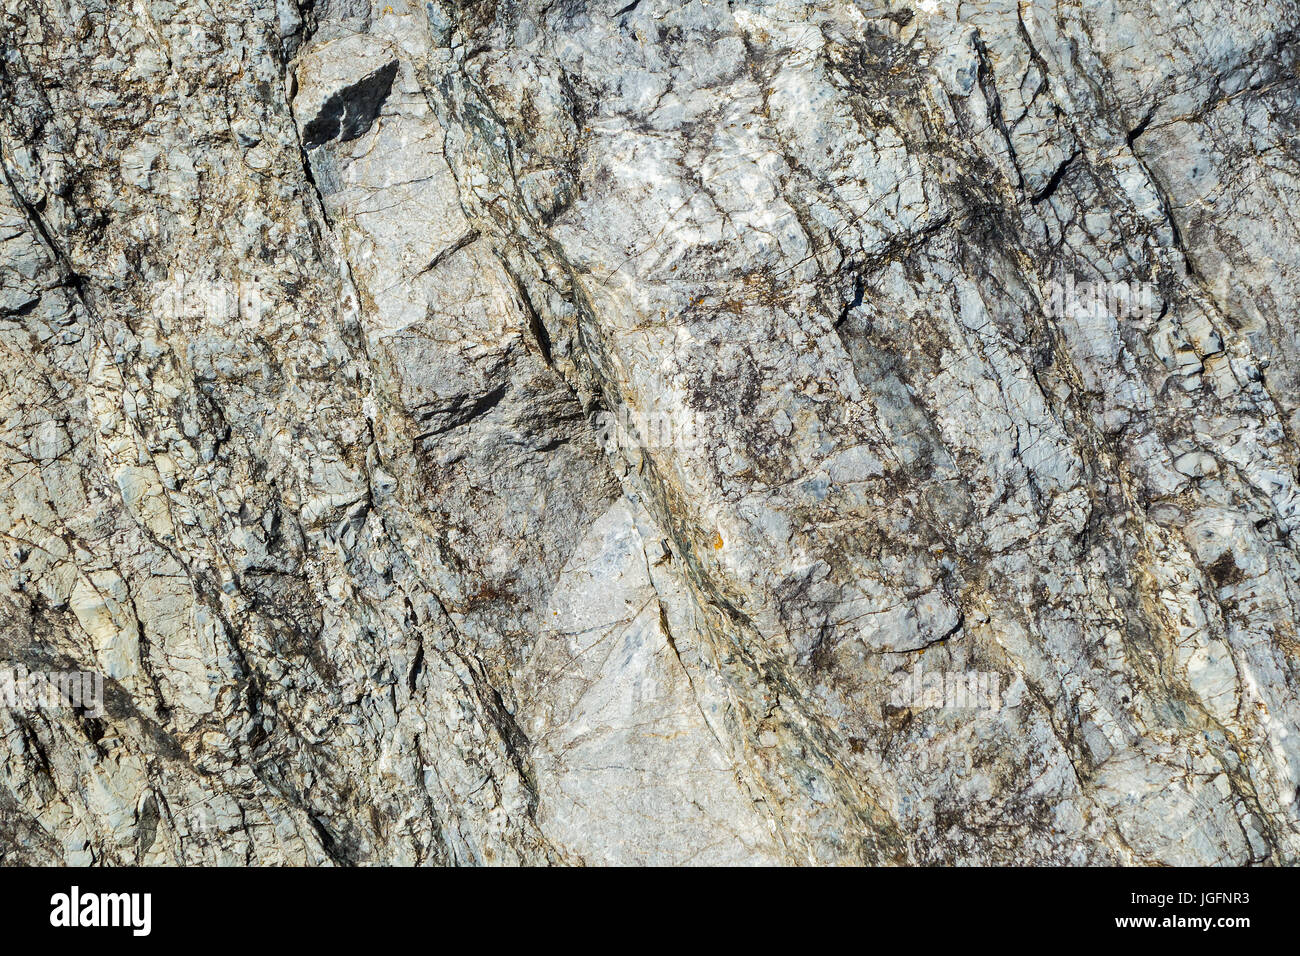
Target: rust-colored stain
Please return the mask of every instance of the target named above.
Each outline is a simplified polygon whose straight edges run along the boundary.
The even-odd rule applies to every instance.
[[[715,534],[713,540],[712,545],[715,550],[719,550],[723,548],[724,544],[721,534],[715,531]]]

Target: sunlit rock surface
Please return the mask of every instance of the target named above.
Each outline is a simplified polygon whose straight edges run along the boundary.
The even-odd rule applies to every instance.
[[[1296,471],[1300,402],[1300,8],[1294,0],[916,0],[429,0],[141,0],[4,0],[0,44],[0,667],[102,674],[104,712],[0,700],[0,862],[207,864],[1286,864],[1300,862],[1300,503]]]

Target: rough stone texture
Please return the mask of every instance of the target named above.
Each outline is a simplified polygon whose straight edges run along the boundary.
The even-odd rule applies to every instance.
[[[1195,863],[1300,863],[1300,497],[1296,486],[1300,393],[1300,7],[1295,0],[632,0],[204,0],[3,0],[0,51],[0,664],[106,674],[105,716],[0,706],[0,861],[7,863]],[[998,708],[891,703],[897,682],[921,663],[928,671],[1001,675]],[[1082,300],[1064,285],[1146,289],[1151,309]]]

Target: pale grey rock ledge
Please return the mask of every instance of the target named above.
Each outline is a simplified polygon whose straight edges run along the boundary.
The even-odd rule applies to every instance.
[[[377,1],[4,0],[0,37],[0,666],[106,674],[103,717],[58,708],[0,707],[0,861],[7,863],[959,863],[1294,864],[1300,857],[1300,500],[1296,488],[1300,390],[1300,83],[1295,0],[916,0]],[[997,696],[947,707],[899,681],[916,673],[994,675]]]

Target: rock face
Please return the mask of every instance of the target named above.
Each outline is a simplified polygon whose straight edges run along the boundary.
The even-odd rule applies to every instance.
[[[3,0],[0,48],[0,666],[103,676],[102,710],[0,699],[0,862],[26,864],[1017,863],[1227,864],[1300,862],[1300,500],[1297,484],[1300,372],[1300,7],[1295,0],[631,0],[138,0]]]

